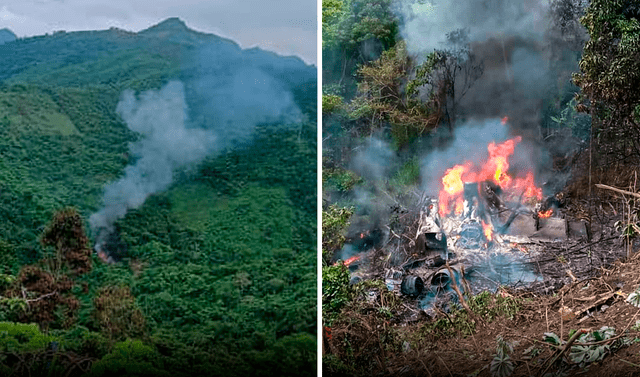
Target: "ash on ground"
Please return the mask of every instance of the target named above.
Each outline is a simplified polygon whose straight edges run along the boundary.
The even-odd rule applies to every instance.
[[[363,238],[376,233],[375,242],[367,242],[351,237],[343,250],[341,262],[349,266],[352,285],[368,279],[383,279],[388,289],[403,297],[405,311],[400,317],[409,322],[436,315],[438,311],[450,311],[453,306],[458,305],[458,295],[453,287],[468,295],[475,295],[485,291],[497,292],[500,288],[523,289],[546,294],[555,292],[565,284],[596,275],[601,268],[624,256],[624,249],[612,217],[603,216],[599,221],[590,222],[582,216],[575,216],[575,211],[568,211],[559,195],[526,205],[502,198],[494,192],[477,189],[480,194],[465,200],[461,213],[442,216],[438,213],[438,200],[416,192],[411,206],[395,205],[388,224],[360,232]]]

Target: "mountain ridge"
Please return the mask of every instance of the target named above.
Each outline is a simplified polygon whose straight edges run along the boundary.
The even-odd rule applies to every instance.
[[[143,44],[151,39],[155,41],[162,40],[171,43],[176,43],[188,46],[192,44],[198,46],[204,45],[208,43],[222,43],[232,45],[239,50],[248,51],[256,49],[262,53],[269,54],[309,67],[317,67],[313,64],[308,64],[300,57],[296,55],[285,55],[255,46],[243,49],[240,44],[232,39],[223,37],[216,34],[203,32],[192,29],[181,19],[177,17],[170,17],[145,29],[135,32],[130,31],[116,27],[112,27],[108,29],[96,30],[66,31],[62,30],[56,31],[51,34],[39,35],[19,38],[8,28],[0,29],[0,64],[2,63],[4,44],[13,41],[17,42],[21,47],[39,43],[78,39],[97,38],[103,37],[107,42],[114,43],[127,41],[133,43],[137,42]],[[3,33],[6,37],[3,42]],[[0,82],[3,78],[0,73]]]
[[[18,38],[17,37],[11,30],[7,28],[2,28],[4,29],[0,29],[0,45],[4,44],[5,43],[14,41]]]
[[[33,276],[48,279],[56,272],[70,289],[60,301],[26,311],[0,300],[0,324],[15,328],[31,322],[34,331],[55,331],[58,350],[90,361],[91,375],[180,376],[312,375],[316,369],[316,294],[317,70],[301,60],[258,49],[242,49],[235,41],[190,30],[180,19],[171,19],[137,33],[114,28],[100,31],[56,32],[0,45],[0,213],[0,278],[8,276],[15,285],[0,284],[0,298],[44,297],[52,292],[23,282]],[[119,203],[106,193],[137,169],[123,198],[143,198],[143,204],[127,208],[124,217],[117,217],[102,249],[117,257],[118,263],[106,263],[94,252],[99,229],[86,228],[87,221],[109,203]],[[82,233],[83,259],[91,261],[90,271],[75,275],[66,264],[52,272],[53,260],[63,252],[42,242],[44,230],[59,229],[61,215],[75,224],[73,235]],[[61,364],[47,371],[51,376],[81,375]],[[154,177],[153,190],[139,193],[138,177]],[[38,349],[10,349],[20,355],[26,352],[49,352],[51,341],[38,343]],[[1,359],[0,373],[22,367],[21,361]],[[8,342],[0,342],[0,353],[7,351],[2,345],[25,344],[10,337]],[[270,362],[286,352],[287,359]]]

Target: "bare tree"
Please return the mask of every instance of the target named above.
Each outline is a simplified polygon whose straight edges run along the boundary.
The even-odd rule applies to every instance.
[[[484,71],[484,61],[479,61],[472,51],[469,41],[468,30],[459,29],[447,34],[448,48],[433,51],[428,57],[426,61],[417,68],[415,79],[407,85],[408,93],[416,95],[420,92],[427,93],[429,97],[436,97],[441,107],[444,118],[451,132],[455,124],[460,102],[472,86],[482,75]]]

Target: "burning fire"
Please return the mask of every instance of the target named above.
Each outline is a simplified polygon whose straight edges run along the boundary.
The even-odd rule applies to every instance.
[[[538,200],[542,200],[542,189],[535,186],[533,172],[529,171],[526,175],[524,179],[521,178],[516,180],[512,189],[517,192],[524,192],[523,198],[527,199],[534,198]]]
[[[519,136],[500,143],[491,142],[488,146],[489,158],[478,168],[468,161],[461,165],[457,165],[447,170],[442,180],[443,187],[439,194],[439,214],[444,217],[454,212],[456,216],[462,213],[464,200],[463,195],[464,183],[478,183],[486,181],[492,181],[511,197],[522,197],[522,202],[533,199],[542,200],[542,189],[535,186],[533,171],[529,171],[524,178],[520,177],[513,178],[508,175],[509,163],[509,158],[514,152],[515,146],[522,140]]]
[[[336,265],[340,263],[345,264],[343,265],[348,266],[354,262],[359,260],[361,256],[360,255],[356,255],[356,256],[351,257],[343,261],[340,261],[336,262]]]
[[[108,257],[106,253],[104,251],[100,250],[97,253],[98,257],[105,263],[109,263]]]
[[[464,188],[464,184],[462,180],[462,175],[470,169],[470,164],[464,165],[457,165],[447,170],[445,175],[442,179],[444,188],[440,191],[439,198],[439,213],[442,215],[450,213],[450,203],[455,200],[455,211],[456,215],[460,215],[462,213],[463,205],[463,200],[462,195]]]
[[[538,212],[538,217],[541,218],[545,219],[550,217],[553,213],[553,209],[551,208],[545,211],[542,211]]]
[[[488,241],[492,241],[493,228],[491,224],[488,224],[483,221],[481,221],[482,226],[484,234],[487,240]]]

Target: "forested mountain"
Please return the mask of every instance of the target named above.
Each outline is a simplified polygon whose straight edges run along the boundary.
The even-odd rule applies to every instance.
[[[0,44],[13,41],[17,38],[16,37],[14,33],[8,29],[5,28],[0,30]]]
[[[138,33],[121,30],[70,32],[11,40],[0,36],[0,104],[0,375],[100,376],[272,375],[310,375],[316,370],[316,68],[295,57],[284,57],[255,48],[243,50],[231,40],[190,30],[181,20],[173,18]],[[102,259],[93,251],[101,234],[100,250]]]

